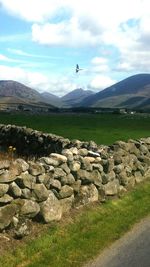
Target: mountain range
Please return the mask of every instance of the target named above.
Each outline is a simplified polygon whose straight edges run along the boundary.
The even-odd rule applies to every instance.
[[[60,107],[66,108],[75,107],[84,107],[107,108],[118,108],[141,109],[150,109],[150,74],[136,74],[138,75],[131,76],[103,90],[96,93],[90,90],[84,90],[80,88],[74,90],[62,97],[55,96],[55,95],[48,92],[39,93],[35,90],[20,83],[15,81],[6,80],[0,81],[0,103],[6,103],[8,104],[13,103],[24,104],[43,105],[47,106],[51,108]]]

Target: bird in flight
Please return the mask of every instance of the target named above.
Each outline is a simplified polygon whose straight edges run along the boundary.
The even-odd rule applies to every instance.
[[[78,64],[76,64],[76,73],[77,73],[81,70],[83,69],[80,69]]]

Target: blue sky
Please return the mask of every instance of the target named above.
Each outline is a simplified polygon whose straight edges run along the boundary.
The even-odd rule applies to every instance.
[[[139,73],[148,73],[150,68],[150,26],[150,4],[149,0],[84,0],[0,0],[0,80],[16,80],[40,91],[47,91],[57,95],[61,96],[77,88],[89,89],[95,92],[99,91],[131,75]],[[75,74],[75,65],[78,63],[83,70]]]

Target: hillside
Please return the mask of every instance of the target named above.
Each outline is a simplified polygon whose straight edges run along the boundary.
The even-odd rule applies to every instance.
[[[92,95],[93,93],[93,91],[89,90],[84,90],[81,88],[77,89],[76,89],[72,91],[65,95],[66,96],[61,97],[61,99],[65,106],[71,107],[75,106],[79,106],[78,105],[82,100],[83,102],[85,98]]]
[[[21,83],[14,81],[8,80],[2,81],[4,80],[0,81],[0,103],[6,103],[7,105],[8,101],[10,105],[10,103],[17,104],[27,104],[42,105],[46,105],[47,107],[47,104],[44,99],[41,95],[41,94],[37,92],[37,91],[26,86]],[[53,105],[49,105],[49,107],[53,108],[55,106]]]
[[[41,93],[41,95],[46,103],[53,105],[57,107],[59,107],[63,106],[63,102],[62,102],[60,97],[58,97],[55,95],[48,92],[45,92]]]
[[[80,103],[81,106],[104,107],[110,107],[131,108],[142,108],[146,109],[150,108],[150,74],[139,74],[127,78],[91,96],[86,98],[82,101]]]

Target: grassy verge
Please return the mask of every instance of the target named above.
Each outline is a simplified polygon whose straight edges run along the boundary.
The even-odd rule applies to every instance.
[[[70,139],[77,139],[86,141],[93,140],[99,144],[111,144],[117,140],[127,140],[131,138],[136,139],[149,136],[150,128],[150,116],[134,115],[127,115],[105,114],[60,114],[40,115],[10,114],[0,114],[0,123],[9,124],[14,124],[22,126],[26,125],[28,127],[45,132],[53,133],[59,135],[66,137]]]
[[[84,208],[81,212],[68,218],[61,223],[52,226],[38,238],[29,242],[14,250],[0,257],[1,266],[6,267],[22,267],[26,266],[31,267],[78,267],[83,265],[87,261],[98,254],[106,247],[115,240],[117,239],[127,231],[138,221],[142,218],[150,214],[150,181],[147,182],[138,186],[121,199],[110,201],[102,205],[96,205],[93,207]]]

